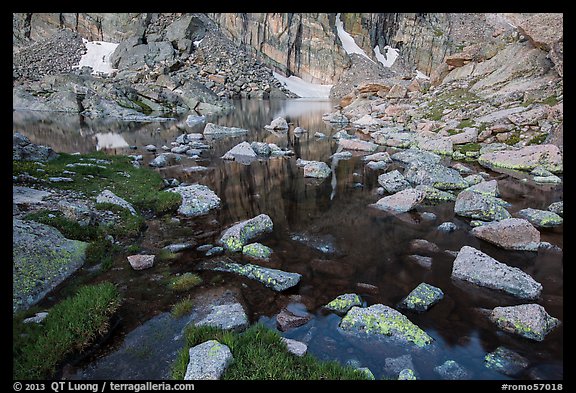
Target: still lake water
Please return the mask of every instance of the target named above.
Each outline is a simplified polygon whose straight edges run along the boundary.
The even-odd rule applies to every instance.
[[[286,337],[306,342],[310,353],[320,358],[369,368],[377,378],[395,378],[398,372],[390,359],[409,355],[417,376],[422,379],[441,379],[433,368],[453,359],[470,372],[472,379],[563,379],[563,323],[551,332],[542,343],[501,332],[482,314],[481,310],[524,303],[513,297],[451,280],[450,276],[454,257],[443,250],[457,251],[464,245],[472,246],[509,265],[521,268],[544,286],[539,301],[549,314],[563,321],[563,252],[548,250],[535,252],[505,251],[471,236],[469,219],[453,215],[454,202],[420,206],[415,212],[394,216],[367,207],[377,201],[377,176],[383,172],[365,168],[361,153],[355,151],[351,159],[335,162],[329,157],[336,151],[337,142],[330,136],[341,129],[322,122],[321,115],[332,111],[334,102],[299,99],[295,100],[237,100],[235,111],[228,115],[207,117],[208,122],[249,129],[248,136],[221,138],[207,141],[213,147],[199,161],[186,158],[178,165],[160,170],[165,177],[208,185],[223,200],[221,209],[200,219],[181,221],[187,230],[166,226],[162,220],[151,221],[140,246],[156,246],[160,243],[185,241],[183,233],[192,233],[198,244],[215,243],[222,229],[235,222],[266,213],[273,219],[274,232],[260,241],[274,250],[271,262],[266,266],[302,274],[300,285],[282,293],[276,293],[253,281],[225,273],[197,272],[209,284],[195,291],[212,290],[216,287],[228,288],[240,294],[251,322],[259,322],[276,329],[276,315],[285,307],[293,313],[312,316],[305,325],[280,333]],[[121,310],[121,322],[107,342],[90,356],[68,368],[66,377],[77,379],[168,379],[170,365],[181,344],[181,332],[186,319],[173,320],[167,313],[177,299],[156,282],[161,272],[177,273],[192,270],[204,257],[198,251],[186,251],[176,259],[143,272],[119,267],[93,279],[115,281],[126,294],[125,304]],[[48,145],[61,152],[85,152],[104,150],[112,154],[143,154],[145,164],[155,156],[143,148],[149,144],[168,145],[184,132],[202,132],[205,122],[190,128],[183,119],[146,123],[93,120],[74,115],[34,112],[13,112],[13,129],[26,135],[35,143]],[[435,340],[431,350],[419,350],[368,339],[354,339],[338,331],[339,316],[325,311],[321,307],[343,293],[358,293],[366,306],[379,303],[394,307],[422,281],[438,287],[444,292],[444,299],[425,313],[401,311]],[[511,203],[510,214],[527,207],[546,209],[549,204],[563,199],[563,185],[552,186],[518,181],[523,175],[516,173],[497,173],[472,163],[464,163],[477,173],[483,171],[491,175],[487,180],[497,179],[502,198]],[[227,150],[243,140],[269,142],[294,151],[296,156],[256,161],[248,165],[219,159]],[[484,356],[503,345],[529,360],[529,367],[513,377],[485,368]],[[296,166],[296,158],[328,162],[332,169],[332,176],[322,181],[304,178],[302,169]],[[419,253],[409,247],[413,239],[424,239],[437,244],[442,251],[422,255],[432,256],[432,266],[427,268],[412,261],[408,256]],[[563,248],[563,226],[552,229],[541,229],[541,240]],[[263,128],[279,115],[292,123],[289,131],[281,134]],[[447,221],[455,222],[457,230],[451,233],[439,232],[436,226]],[[195,165],[208,167],[207,172],[190,172],[185,169]],[[298,137],[292,131],[297,125],[310,131]],[[316,130],[327,135],[322,140],[313,136]],[[59,297],[58,290],[48,300]]]

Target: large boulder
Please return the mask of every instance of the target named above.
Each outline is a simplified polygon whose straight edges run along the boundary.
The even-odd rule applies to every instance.
[[[189,360],[184,378],[184,380],[219,380],[227,368],[233,361],[233,357],[229,347],[214,340],[209,340],[189,349]]]
[[[266,125],[265,128],[271,130],[287,130],[289,127],[287,121],[282,117],[278,117],[274,119],[273,119],[270,125]]]
[[[524,218],[534,225],[538,227],[554,227],[562,224],[564,219],[557,214],[551,211],[546,210],[542,210],[530,208],[520,210],[517,214],[521,217]]]
[[[182,197],[182,201],[177,211],[178,213],[188,217],[195,217],[207,214],[211,210],[220,207],[220,199],[211,189],[206,186],[198,184],[194,184],[189,186],[180,186],[168,189],[167,191],[179,193]]]
[[[522,305],[503,307],[495,307],[490,314],[490,320],[496,324],[501,329],[507,332],[519,335],[526,338],[537,341],[543,341],[546,335],[557,326],[560,324],[559,320],[549,315],[541,305],[537,304],[522,304]]]
[[[389,193],[393,194],[395,193],[411,187],[410,183],[406,179],[398,170],[394,170],[389,172],[379,175],[377,180],[380,185]]]
[[[253,218],[240,222],[227,229],[222,235],[218,241],[226,250],[233,252],[241,251],[246,244],[266,233],[272,232],[273,228],[273,223],[270,217],[265,214],[261,214]]]
[[[227,160],[235,160],[241,163],[248,164],[257,159],[257,155],[249,142],[243,141],[235,146],[224,154],[221,158]]]
[[[366,308],[354,307],[344,316],[339,325],[343,332],[355,335],[373,337],[391,337],[399,340],[403,342],[410,342],[419,347],[425,347],[430,344],[433,340],[429,335],[414,324],[405,316],[396,310],[385,305],[381,304],[375,304]]]
[[[67,278],[83,265],[85,260],[85,251],[88,244],[81,241],[66,239],[56,228],[32,221],[24,221],[17,219],[13,219],[13,249],[12,253],[13,261],[13,311],[24,310],[41,300],[44,296]]]
[[[404,175],[407,181],[414,185],[428,185],[441,190],[457,190],[467,188],[468,184],[462,177],[458,171],[452,168],[447,167],[441,164],[432,164],[422,163],[420,164],[412,165],[405,171]]]
[[[478,159],[478,163],[491,169],[498,168],[510,169],[526,171],[532,171],[536,166],[541,166],[545,169],[553,173],[562,173],[563,169],[563,160],[562,153],[556,145],[549,144],[543,145],[534,145],[526,146],[520,149],[489,152],[480,155]]]
[[[509,250],[516,250],[537,251],[540,243],[540,232],[528,221],[524,219],[514,218],[509,218],[500,221],[494,222],[473,228],[471,232],[474,236],[494,244],[502,248]]]
[[[240,332],[246,329],[249,325],[248,317],[242,305],[238,302],[230,302],[232,303],[217,304],[210,306],[208,312],[203,317],[193,321],[194,326],[212,326],[220,329]]]
[[[502,291],[514,296],[524,299],[538,299],[542,290],[542,285],[534,280],[530,275],[517,268],[509,266],[496,260],[488,255],[470,246],[463,246],[460,250],[454,262],[451,277],[469,282],[484,287]]]
[[[329,177],[331,173],[331,169],[325,162],[313,161],[309,161],[304,167],[304,177],[319,178],[323,179]]]
[[[229,127],[213,124],[215,123],[207,123],[204,129],[203,133],[206,137],[206,135],[241,135],[248,134],[248,130],[236,127]]]

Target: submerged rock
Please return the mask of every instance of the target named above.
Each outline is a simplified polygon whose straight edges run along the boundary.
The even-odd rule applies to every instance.
[[[463,246],[460,250],[453,264],[452,274],[452,278],[457,278],[481,286],[502,291],[517,297],[525,299],[534,299],[538,298],[542,290],[542,285],[534,280],[530,275],[517,268],[509,266],[496,260],[484,253],[469,246]]]
[[[233,357],[229,347],[214,340],[209,340],[189,349],[189,360],[184,378],[184,380],[219,380],[227,368],[233,361]]]
[[[182,201],[177,211],[178,213],[188,217],[195,217],[207,214],[210,210],[219,208],[221,202],[219,197],[208,187],[200,184],[195,184],[188,186],[180,186],[168,189],[167,191],[179,193],[182,197]]]
[[[467,380],[471,379],[471,373],[467,370],[461,366],[454,360],[447,360],[441,366],[434,367],[434,371],[440,375],[443,380]]]
[[[218,304],[210,306],[208,313],[201,318],[193,322],[194,325],[199,326],[213,326],[225,330],[237,331],[238,332],[245,330],[249,325],[248,317],[242,305],[238,302],[231,302],[233,303]]]
[[[50,226],[32,221],[25,221],[14,218],[12,223],[13,233],[12,253],[13,285],[13,311],[25,309],[38,302],[48,293],[83,265],[85,260],[85,253],[88,243],[80,241],[67,239],[56,229]]]
[[[443,290],[426,283],[422,283],[409,293],[409,295],[400,302],[399,306],[410,310],[419,312],[426,311],[441,300],[444,296]]]
[[[233,252],[241,251],[243,247],[251,241],[266,233],[272,232],[273,228],[273,223],[270,217],[265,214],[261,214],[253,218],[238,223],[225,230],[224,232],[218,241],[226,250]]]
[[[524,218],[534,225],[538,227],[554,227],[562,224],[564,219],[557,214],[551,211],[535,209],[531,208],[521,209],[517,214],[521,217]]]
[[[355,294],[346,294],[340,295],[323,307],[326,309],[338,313],[344,314],[348,312],[353,306],[362,306],[362,301],[359,295]]]
[[[537,341],[543,341],[547,334],[560,324],[559,320],[549,315],[541,305],[537,304],[524,304],[516,306],[500,307],[494,308],[490,314],[490,320],[496,324],[501,329],[507,332],[519,335],[526,338]]]
[[[487,354],[484,359],[484,365],[488,368],[499,372],[509,376],[515,376],[528,367],[529,364],[527,359],[515,352],[505,347],[500,346],[493,352]]]
[[[377,338],[380,337],[391,336],[406,342],[411,342],[420,347],[424,347],[432,342],[432,338],[401,313],[389,307],[382,304],[376,304],[366,308],[354,307],[342,318],[339,327],[346,333]]]
[[[201,270],[210,270],[234,273],[257,281],[274,290],[280,292],[297,285],[301,279],[301,275],[297,273],[287,272],[276,269],[267,268],[251,264],[244,265],[233,262],[229,258],[224,258],[219,260],[207,261],[199,264],[197,268]]]
[[[514,218],[509,218],[503,220],[489,223],[472,229],[470,233],[479,238],[494,244],[502,248],[509,250],[516,250],[537,251],[540,243],[540,232],[528,221],[524,219]]]

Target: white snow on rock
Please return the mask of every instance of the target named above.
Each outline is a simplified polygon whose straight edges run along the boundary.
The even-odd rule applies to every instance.
[[[122,135],[114,133],[98,133],[93,136],[97,139],[97,144],[96,148],[98,151],[104,149],[120,148],[129,147],[129,145],[126,141]]]
[[[342,43],[344,50],[349,54],[356,53],[365,57],[371,61],[374,62],[365,52],[365,51],[356,44],[352,36],[344,30],[343,23],[340,18],[340,12],[336,16],[336,20],[335,22],[337,30],[338,35]]]
[[[422,71],[416,70],[416,78],[419,79],[430,80],[430,77],[421,72]]]
[[[74,68],[80,68],[86,66],[92,67],[92,73],[95,74],[99,73],[104,74],[109,74],[117,70],[112,68],[110,61],[110,58],[119,44],[102,41],[89,41],[82,39],[88,51],[81,57],[79,64]]]
[[[294,93],[303,98],[328,98],[332,87],[332,85],[324,85],[307,82],[298,77],[293,75],[289,77],[282,76],[282,75],[276,72],[273,72],[273,76],[278,80],[289,90]]]
[[[399,54],[399,49],[393,48],[388,45],[384,46],[385,54],[382,54],[378,44],[374,48],[375,57],[380,63],[386,67],[391,67],[397,59]]]

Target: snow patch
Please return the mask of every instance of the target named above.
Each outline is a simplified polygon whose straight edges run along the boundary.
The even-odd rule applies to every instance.
[[[342,43],[342,45],[347,54],[357,53],[365,57],[371,61],[374,62],[364,51],[364,50],[357,45],[351,35],[345,31],[343,27],[343,23],[340,18],[341,13],[337,13],[335,22],[337,30],[338,35]]]
[[[430,77],[429,77],[420,71],[418,70],[416,70],[416,78],[419,79],[430,80]]]
[[[382,54],[380,50],[379,45],[375,45],[374,50],[375,56],[378,61],[386,67],[391,67],[397,59],[399,54],[399,49],[393,48],[388,45],[384,47],[385,54]]]
[[[117,70],[112,68],[110,58],[119,44],[102,41],[88,41],[84,38],[83,41],[88,51],[82,56],[78,65],[73,68],[80,68],[86,66],[92,67],[92,74],[109,74]]]
[[[328,98],[333,85],[326,85],[316,84],[304,81],[300,78],[293,75],[289,77],[283,76],[276,72],[273,72],[273,76],[283,84],[286,88],[300,97],[305,98]]]
[[[194,46],[197,48],[203,40],[204,39],[199,39],[201,40],[193,41]]]

